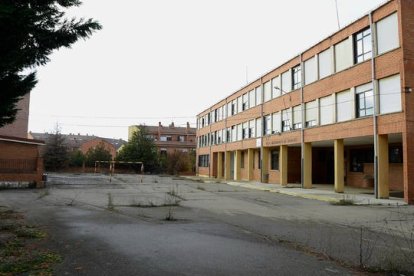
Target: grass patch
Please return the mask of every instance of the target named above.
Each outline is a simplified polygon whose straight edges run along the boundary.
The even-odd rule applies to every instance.
[[[46,237],[46,233],[38,229],[37,227],[24,224],[23,217],[22,215],[11,210],[0,210],[0,218],[8,220],[0,220],[0,231],[6,239],[2,241],[2,245],[0,248],[0,275],[53,275],[53,265],[62,261],[61,256],[51,251],[39,248],[38,242]]]
[[[340,206],[351,206],[355,205],[355,202],[353,200],[349,199],[340,199],[339,201],[331,202],[331,205]]]

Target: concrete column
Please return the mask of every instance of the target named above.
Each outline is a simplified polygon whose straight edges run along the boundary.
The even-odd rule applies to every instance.
[[[225,154],[225,161],[224,159],[225,167],[225,177],[224,175],[225,180],[232,180],[230,179],[231,173],[231,169],[230,164],[231,166],[231,160],[230,162],[231,156],[230,158],[231,153],[230,151],[226,151]]]
[[[344,143],[343,139],[338,139],[334,141],[334,186],[335,192],[339,193],[343,193],[344,191]]]
[[[248,181],[254,180],[253,179],[253,170],[254,154],[254,149],[248,149],[248,160],[247,175]]]
[[[234,180],[239,181],[241,180],[241,157],[242,151],[240,150],[236,150],[235,152],[234,169]]]
[[[311,189],[312,187],[312,144],[310,143],[304,143],[304,157],[303,180],[303,188],[307,189]]]
[[[283,186],[287,186],[288,182],[288,146],[286,145],[282,145],[281,147],[280,145],[279,156],[279,164],[280,180],[280,184]]]
[[[388,142],[388,135],[378,135],[378,191],[378,197],[384,199],[390,198],[389,197],[389,165]]]
[[[222,173],[223,171],[223,154],[222,152],[218,152],[217,155],[218,160],[217,161],[217,179],[222,179],[223,177]]]
[[[268,183],[269,165],[269,148],[263,147],[262,158],[261,170],[262,176],[262,182],[264,183]]]

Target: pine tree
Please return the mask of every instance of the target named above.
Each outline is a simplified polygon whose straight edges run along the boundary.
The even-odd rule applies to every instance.
[[[18,111],[16,105],[19,100],[33,89],[37,82],[36,75],[33,71],[36,66],[45,65],[49,60],[49,56],[53,51],[62,47],[69,47],[80,38],[86,39],[95,31],[101,29],[101,24],[91,19],[65,19],[65,9],[81,5],[81,1],[77,0],[0,0],[0,36],[1,40],[0,47],[0,127],[13,122]]]
[[[55,171],[66,167],[68,163],[69,158],[68,149],[63,136],[60,132],[58,128],[56,128],[55,133],[50,135],[47,142],[46,151],[44,155],[44,163],[46,170]]]
[[[145,171],[153,172],[159,169],[159,163],[158,152],[155,144],[152,138],[149,137],[145,128],[145,126],[139,126],[138,131],[135,132],[129,142],[122,148],[117,157],[116,160],[121,161],[139,162],[143,162],[145,167]]]

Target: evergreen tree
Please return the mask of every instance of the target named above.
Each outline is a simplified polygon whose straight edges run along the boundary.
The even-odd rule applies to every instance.
[[[81,0],[0,0],[0,35],[1,39],[0,50],[0,127],[13,122],[18,111],[16,105],[19,100],[33,89],[36,84],[36,72],[27,72],[37,66],[46,64],[49,60],[49,56],[53,51],[62,47],[69,47],[80,38],[86,39],[95,31],[101,29],[101,24],[91,19],[65,19],[65,9],[81,5]]]
[[[85,160],[85,155],[79,150],[75,150],[69,154],[69,166],[72,167],[82,167]]]
[[[86,154],[86,165],[89,166],[93,166],[95,165],[95,161],[110,161],[112,160],[112,156],[110,152],[106,149],[104,144],[102,142],[95,147],[94,148],[90,148]]]
[[[46,147],[46,151],[44,155],[44,163],[46,170],[55,171],[66,167],[69,157],[68,153],[68,149],[65,142],[65,139],[60,132],[58,128],[56,128],[55,133],[50,135],[48,139]]]
[[[148,136],[146,131],[145,126],[140,126],[136,132],[133,135],[129,142],[123,146],[116,159],[116,160],[120,161],[139,162],[144,162],[145,171],[153,172],[158,170],[159,165],[158,158],[158,152],[155,144],[152,138]]]

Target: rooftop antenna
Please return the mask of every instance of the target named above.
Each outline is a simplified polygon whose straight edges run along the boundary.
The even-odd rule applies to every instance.
[[[246,64],[246,71],[245,69],[246,73],[246,86],[248,83],[248,67]]]
[[[340,22],[339,15],[338,6],[338,2],[339,1],[335,0],[336,9],[337,21],[339,31],[340,29]]]

